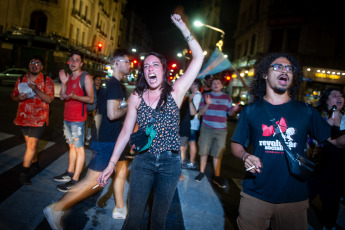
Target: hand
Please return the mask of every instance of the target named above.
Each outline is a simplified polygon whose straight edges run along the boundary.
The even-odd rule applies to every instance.
[[[18,97],[20,101],[22,101],[27,99],[27,95],[25,94],[20,94],[22,93],[18,94]]]
[[[250,170],[249,171],[249,172],[254,173],[260,173],[261,171],[262,165],[261,160],[257,157],[253,155],[249,155],[245,160],[245,165],[244,165],[246,169],[250,168],[254,166],[256,167]]]
[[[189,102],[191,102],[192,101],[195,94],[195,92],[193,93],[191,93],[188,98]]]
[[[180,29],[181,31],[187,29],[188,29],[185,23],[182,19],[181,15],[177,14],[172,14],[174,15],[171,15],[172,22],[176,25],[176,27]]]
[[[236,104],[233,108],[232,110],[235,112],[237,112],[239,109],[240,108],[239,104]]]
[[[59,72],[59,76],[62,83],[65,84],[68,82],[68,78],[67,74],[66,74],[64,69],[61,69]]]
[[[113,163],[110,162],[105,170],[98,176],[97,180],[98,184],[102,187],[104,187],[108,184],[108,180],[110,176],[111,176],[114,171],[114,167],[115,167]]]
[[[35,91],[37,88],[36,84],[33,82],[28,82],[28,86],[35,92]]]
[[[205,100],[204,98],[206,104],[211,104],[211,96],[208,94],[206,94],[205,96]]]

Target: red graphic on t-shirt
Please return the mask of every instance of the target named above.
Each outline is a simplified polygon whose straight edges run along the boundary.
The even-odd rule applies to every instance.
[[[274,129],[273,125],[269,126],[267,126],[264,124],[262,124],[263,136],[270,136],[274,134]],[[279,120],[281,121],[276,121],[277,124],[280,128],[283,133],[286,131],[287,127],[287,125],[285,120],[283,117]]]

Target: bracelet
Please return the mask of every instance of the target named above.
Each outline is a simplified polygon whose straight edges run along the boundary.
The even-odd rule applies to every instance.
[[[114,166],[116,166],[116,163],[113,161],[109,161],[110,164],[110,162],[113,163]]]
[[[194,38],[194,37],[192,33],[189,34],[189,35],[185,37],[185,39],[188,43],[189,42],[195,39]]]
[[[245,161],[250,154],[246,152],[244,152],[241,158],[243,162],[244,161]],[[249,154],[246,156],[244,155]]]

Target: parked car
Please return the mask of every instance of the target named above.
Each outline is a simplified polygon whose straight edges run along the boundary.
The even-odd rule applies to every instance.
[[[25,68],[10,68],[0,73],[0,85],[9,85],[14,86],[16,81],[17,81],[18,77],[20,77],[24,75],[27,71]]]

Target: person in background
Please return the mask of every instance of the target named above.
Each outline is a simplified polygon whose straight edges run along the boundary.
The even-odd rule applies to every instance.
[[[196,164],[195,159],[197,152],[197,148],[196,141],[198,137],[199,133],[200,123],[199,116],[197,113],[199,109],[199,105],[202,97],[200,90],[202,85],[200,79],[196,79],[193,83],[190,89],[191,93],[191,94],[189,102],[190,104],[190,108],[194,109],[195,111],[194,115],[192,114],[190,115],[194,117],[190,121],[190,133],[188,142],[189,144],[189,152],[190,156],[189,161],[184,163],[182,167],[186,169],[195,169],[197,168]]]
[[[238,108],[238,106],[232,107],[231,99],[229,95],[222,92],[223,86],[221,78],[213,77],[211,82],[212,90],[210,93],[204,94],[200,104],[200,108],[199,112],[202,117],[202,124],[200,130],[200,137],[198,142],[200,159],[200,173],[195,177],[195,181],[201,182],[204,177],[208,156],[210,154],[213,158],[213,164],[214,172],[213,183],[222,188],[226,187],[224,180],[220,175],[221,164],[222,156],[226,146],[227,128],[227,116],[231,116]]]
[[[345,161],[345,147],[340,147],[330,141],[327,141],[322,144],[316,145],[319,150],[320,157],[314,173],[308,182],[309,192],[309,201],[312,202],[318,194],[321,200],[322,208],[321,210],[323,229],[331,230],[336,229],[336,221],[338,216],[340,199],[345,190],[345,172],[343,169],[343,164]],[[321,113],[322,117],[326,120],[334,118],[333,125],[339,127],[343,115],[344,101],[344,95],[340,89],[334,88],[330,88],[325,90],[320,98],[318,105],[316,109]]]
[[[93,130],[95,126],[95,117],[97,108],[96,109],[91,111],[87,111],[87,118],[85,124],[85,145],[90,145],[91,137]],[[98,91],[100,87],[101,83],[101,78],[100,76],[96,76],[93,78],[93,82],[95,89],[96,87],[96,95],[93,96],[96,98],[97,98]],[[97,107],[97,105],[95,106]]]
[[[54,99],[54,83],[50,77],[45,77],[42,72],[43,68],[43,59],[38,56],[33,56],[29,62],[29,72],[24,75],[24,76],[17,79],[14,89],[11,95],[12,100],[19,103],[16,117],[13,123],[20,128],[25,139],[26,149],[23,161],[22,170],[20,174],[20,183],[23,185],[31,185],[32,183],[30,177],[30,168],[32,168],[33,174],[39,171],[37,152],[37,144],[43,133],[45,127],[49,125],[49,105]],[[32,96],[22,91],[21,90],[20,84],[26,84],[33,93]]]
[[[120,107],[120,103],[125,96],[120,82],[130,70],[130,63],[127,50],[121,49],[116,50],[112,59],[112,65],[113,75],[107,84],[105,91],[100,89],[98,97],[98,113],[102,116],[99,130],[94,130],[90,146],[93,152],[93,156],[88,167],[86,175],[82,180],[75,184],[75,188],[71,190],[57,202],[46,207],[43,211],[47,219],[50,226],[54,229],[63,229],[62,218],[65,212],[79,202],[89,197],[101,189],[96,180],[100,174],[107,166],[122,125],[122,119],[127,111],[127,107],[124,108]],[[122,154],[116,167],[115,176],[114,187],[115,207],[111,216],[115,219],[124,219],[127,213],[126,206],[124,200],[124,190],[125,182],[128,170],[128,162],[125,158],[125,154]]]
[[[85,75],[85,87],[86,95],[81,87],[80,82],[81,76],[83,72],[82,70],[84,55],[78,51],[72,51],[69,60],[69,68],[73,74],[66,74],[64,69],[60,70],[59,75],[62,85],[61,83],[60,99],[65,100],[64,119],[64,134],[69,147],[69,160],[68,169],[61,175],[54,177],[54,180],[58,182],[65,182],[65,183],[57,185],[57,189],[62,192],[66,192],[71,189],[72,189],[79,179],[83,169],[85,161],[85,150],[84,146],[85,122],[87,118],[87,106],[84,106],[85,103],[92,104],[94,100],[94,94],[92,77],[89,73]]]
[[[182,33],[186,40],[192,53],[192,59],[185,73],[171,86],[168,77],[168,70],[165,58],[154,52],[147,54],[142,63],[140,73],[137,78],[135,91],[131,94],[129,102],[128,111],[125,121],[107,168],[102,172],[97,181],[101,186],[105,186],[129,140],[134,128],[135,124],[138,123],[139,131],[146,130],[148,121],[151,121],[153,125],[150,133],[156,133],[154,138],[148,149],[139,155],[135,156],[132,163],[129,183],[128,206],[128,213],[122,229],[138,229],[140,225],[151,189],[153,189],[153,204],[151,212],[151,229],[165,229],[166,217],[181,174],[180,139],[178,134],[179,130],[179,109],[187,91],[190,87],[200,70],[203,60],[203,52],[199,44],[191,33],[181,16],[176,14],[170,16],[173,22]]]
[[[202,88],[202,94],[205,94],[211,92],[212,90],[211,84],[213,76],[212,75],[208,75],[204,77],[204,84]]]

